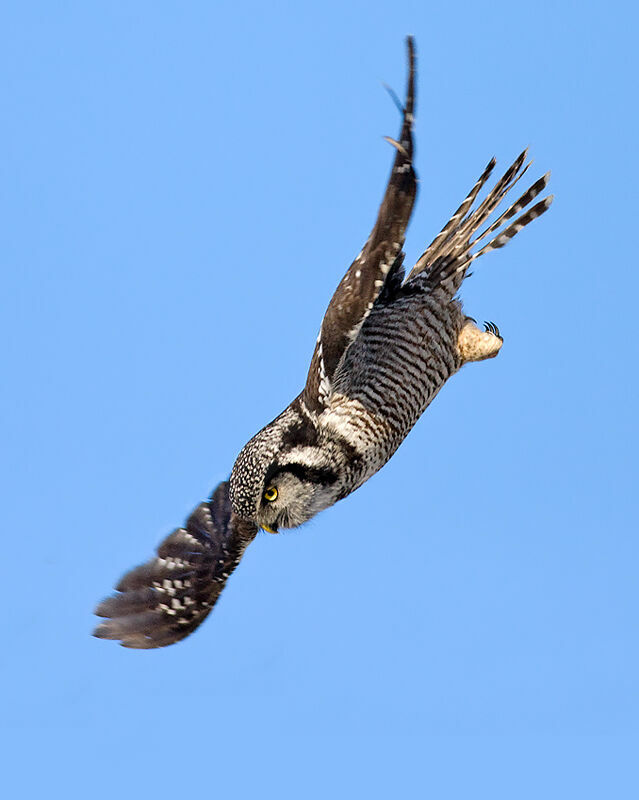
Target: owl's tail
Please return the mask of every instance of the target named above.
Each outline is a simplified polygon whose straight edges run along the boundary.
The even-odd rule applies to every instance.
[[[408,276],[407,281],[424,274],[429,286],[442,286],[454,294],[461,284],[471,263],[482,254],[501,248],[523,228],[546,211],[552,202],[553,196],[548,196],[528,209],[529,204],[544,190],[549,180],[550,171],[539,179],[491,224],[480,232],[480,228],[485,224],[507,194],[524,175],[532,162],[525,164],[527,153],[525,149],[476,208],[472,208],[479,193],[490,177],[496,164],[493,158],[458,209],[418,260]],[[481,248],[475,249],[479,243],[492,236]],[[505,224],[519,213],[523,211],[511,224]]]

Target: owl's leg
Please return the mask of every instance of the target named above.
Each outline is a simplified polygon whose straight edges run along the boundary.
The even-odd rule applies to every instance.
[[[472,318],[467,317],[466,321],[459,334],[457,343],[460,355],[464,363],[483,360],[495,357],[502,347],[503,341],[497,326],[492,323],[486,323],[484,332],[478,328]]]

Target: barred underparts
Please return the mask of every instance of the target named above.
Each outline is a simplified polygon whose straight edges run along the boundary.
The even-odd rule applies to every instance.
[[[418,188],[413,160],[416,64],[413,38],[409,37],[407,90],[399,139],[387,139],[396,151],[391,173],[372,233],[336,289],[321,324],[304,389],[283,412],[247,443],[235,461],[229,481],[219,484],[210,500],[198,506],[185,524],[162,542],[154,559],[126,574],[116,588],[118,592],[98,605],[96,614],[106,619],[94,630],[97,637],[120,640],[125,647],[152,648],[178,642],[205,619],[259,528],[272,532],[300,525],[355,490],[386,463],[446,381],[466,363],[496,357],[503,340],[496,325],[486,322],[482,330],[464,311],[457,295],[471,265],[479,256],[502,247],[522,229],[550,207],[552,196],[536,201],[547,185],[548,172],[498,214],[502,202],[530,168],[525,150],[480,200],[497,163],[492,159],[462,203],[405,277],[402,246]]]

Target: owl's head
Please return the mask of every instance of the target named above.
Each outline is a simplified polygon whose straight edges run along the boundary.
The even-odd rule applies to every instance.
[[[254,522],[260,527],[270,532],[276,532],[281,528],[291,528],[299,526],[336,501],[339,491],[338,473],[326,447],[310,440],[309,436],[299,436],[299,426],[286,425],[284,421],[276,420],[253,437],[241,451],[234,465],[230,479],[230,497],[233,509],[238,515]]]

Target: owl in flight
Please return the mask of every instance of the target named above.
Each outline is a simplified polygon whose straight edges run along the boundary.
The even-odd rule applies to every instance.
[[[106,619],[95,628],[96,637],[119,640],[124,647],[153,648],[173,644],[190,634],[207,616],[246,549],[260,528],[270,532],[297,527],[357,489],[387,462],[446,381],[466,363],[496,357],[503,340],[496,325],[487,322],[482,330],[463,310],[457,294],[475,258],[505,245],[513,236],[550,207],[552,195],[530,205],[547,186],[549,174],[542,176],[489,224],[488,220],[528,169],[524,151],[480,201],[476,202],[497,162],[492,159],[460,206],[405,277],[402,249],[418,186],[413,163],[413,129],[416,72],[414,42],[409,36],[407,90],[399,139],[387,139],[396,152],[390,176],[373,231],[336,289],[323,318],[303,390],[280,415],[255,435],[240,451],[228,481],[220,483],[209,500],[199,505],[184,524],[161,543],[154,558],[124,575],[114,594],[99,604],[95,614]]]

